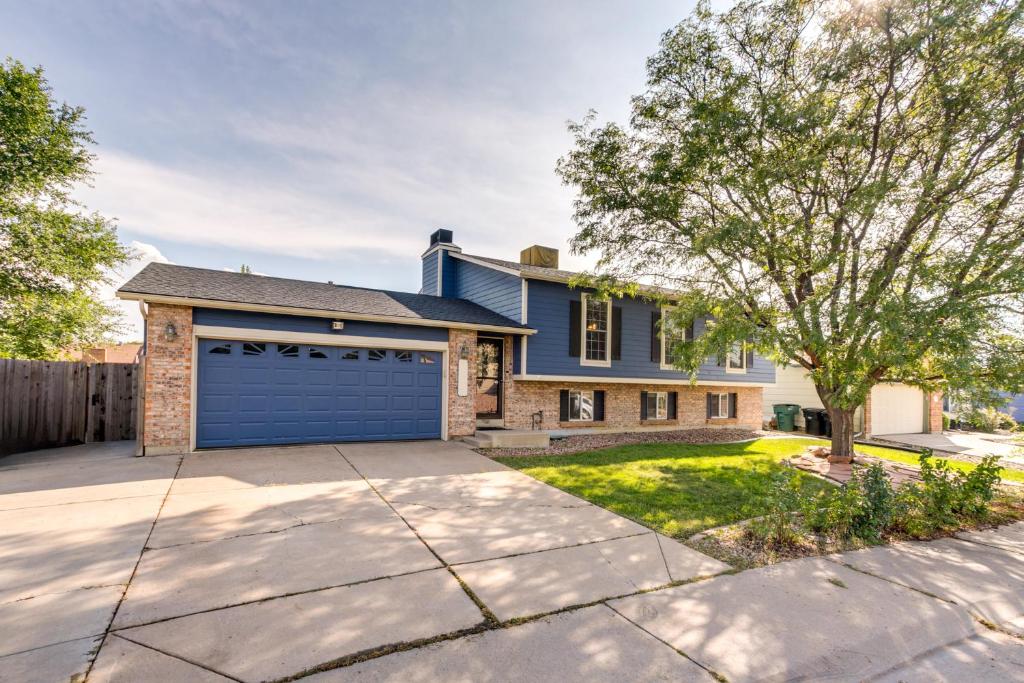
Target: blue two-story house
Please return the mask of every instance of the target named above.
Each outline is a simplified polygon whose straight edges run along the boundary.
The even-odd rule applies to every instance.
[[[670,331],[662,335],[663,306],[642,298],[604,300],[568,285],[574,274],[558,269],[557,251],[535,246],[524,250],[518,262],[462,253],[448,230],[437,230],[422,257],[422,287],[419,293],[393,292],[152,263],[118,291],[120,298],[139,300],[145,317],[143,446],[149,455],[223,446],[380,440],[451,438],[471,435],[480,427],[553,431],[580,428],[629,429],[643,427],[686,428],[713,426],[761,427],[762,388],[774,382],[774,365],[740,344],[703,364],[695,381],[672,367]],[[677,334],[682,338],[703,333],[699,322]]]

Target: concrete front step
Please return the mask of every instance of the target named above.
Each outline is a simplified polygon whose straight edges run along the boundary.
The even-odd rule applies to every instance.
[[[547,447],[551,441],[548,433],[540,431],[520,430],[497,429],[495,430],[479,430],[471,437],[464,437],[462,441],[475,448],[528,448],[532,447],[541,448]]]

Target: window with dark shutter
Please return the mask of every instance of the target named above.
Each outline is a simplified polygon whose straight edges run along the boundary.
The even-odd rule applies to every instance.
[[[622,307],[612,307],[612,343],[611,356],[612,360],[621,360],[622,324]]]
[[[669,392],[668,397],[668,419],[672,420],[677,419],[678,413],[677,408],[678,396],[678,392]]]
[[[713,416],[714,402],[714,397],[715,395],[711,393],[706,393],[706,418],[710,420]]]
[[[651,344],[650,348],[651,354],[651,362],[661,364],[661,341],[659,331],[659,324],[661,316],[660,311],[651,311]]]
[[[746,351],[745,366],[748,371],[752,368],[754,360],[754,351],[752,341],[748,339],[746,346]]]
[[[605,417],[605,393],[603,390],[593,391],[593,421],[604,421]]]
[[[730,393],[728,401],[728,416],[731,418],[735,418],[737,415],[737,393]]]
[[[559,422],[565,422],[569,421],[569,390],[560,390],[559,409]]]
[[[640,394],[640,420],[648,420],[648,408],[647,404],[648,396],[648,392],[642,391]]]
[[[580,357],[581,353],[581,319],[582,315],[581,302],[577,300],[571,300],[569,303],[569,355],[572,357]]]

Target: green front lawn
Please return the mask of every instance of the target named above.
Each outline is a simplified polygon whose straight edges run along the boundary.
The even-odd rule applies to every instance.
[[[696,445],[670,443],[627,445],[578,454],[554,456],[526,456],[497,458],[503,463],[559,488],[669,535],[682,539],[702,530],[735,522],[764,514],[763,501],[772,473],[781,469],[780,460],[801,453],[811,444],[824,441],[801,438],[758,439],[749,443]],[[857,445],[857,450],[875,456],[911,464],[917,464],[916,454],[887,448]],[[801,473],[802,484],[808,492],[831,486],[814,477]],[[1024,472],[1004,470],[1005,478],[1024,481]],[[952,467],[965,470],[974,469],[970,463],[950,461]]]
[[[564,456],[527,456],[497,458],[503,463],[543,481],[671,536],[685,538],[701,530],[735,522],[764,514],[763,499],[772,473],[781,470],[780,460],[804,450],[810,443],[805,439],[760,439],[749,443],[700,445],[662,443],[629,445]],[[801,474],[803,485],[811,491],[830,486],[817,478]]]

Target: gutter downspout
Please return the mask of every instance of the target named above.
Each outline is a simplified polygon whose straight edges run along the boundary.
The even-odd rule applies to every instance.
[[[137,412],[136,419],[136,440],[135,457],[145,456],[144,443],[145,392],[146,388],[146,350],[148,339],[148,309],[144,300],[139,299],[139,309],[143,319],[143,343],[137,355],[138,373],[136,380],[136,408]]]

